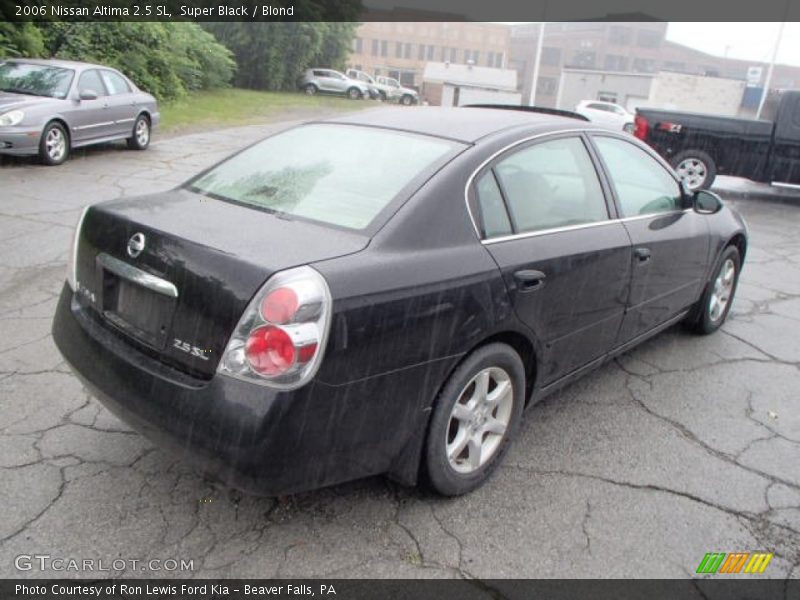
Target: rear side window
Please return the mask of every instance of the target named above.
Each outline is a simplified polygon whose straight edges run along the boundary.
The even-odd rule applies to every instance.
[[[610,137],[596,136],[594,140],[612,181],[624,217],[644,215],[679,210],[682,206],[682,199],[679,185],[660,163],[640,148],[626,141]]]
[[[120,75],[111,71],[104,71],[101,71],[102,78],[108,90],[110,95],[126,94],[131,92],[129,85]]]
[[[106,91],[104,85],[97,70],[93,69],[83,72],[80,77],[78,87],[80,93],[88,90],[94,92],[99,96],[106,96]]]
[[[487,171],[476,183],[476,193],[482,220],[484,237],[489,238],[513,233],[502,195],[493,172]]]
[[[603,193],[591,159],[582,141],[576,137],[542,141],[517,152],[497,162],[495,169],[517,232],[527,232],[583,224],[606,220],[608,215]]]
[[[197,192],[291,216],[295,216],[352,229],[364,229],[417,177],[430,174],[457,150],[464,146],[460,143],[433,137],[369,127],[326,124],[315,124],[295,128],[268,138],[223,162],[188,184],[191,189]]]

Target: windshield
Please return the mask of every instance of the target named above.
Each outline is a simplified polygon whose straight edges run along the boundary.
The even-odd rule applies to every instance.
[[[368,127],[322,124],[316,124],[295,128],[264,140],[222,163],[188,184],[193,191],[278,212],[353,229],[363,229],[415,178],[439,166],[461,144],[449,140]]]
[[[0,91],[39,96],[58,98],[66,98],[75,72],[71,69],[52,66],[13,62],[0,63]]]

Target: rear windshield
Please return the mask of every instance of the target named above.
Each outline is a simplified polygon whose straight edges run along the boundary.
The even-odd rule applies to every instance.
[[[327,124],[315,124],[295,128],[269,138],[232,157],[189,183],[188,187],[196,192],[281,213],[352,229],[365,229],[411,181],[439,167],[461,144],[449,140],[368,127]]]

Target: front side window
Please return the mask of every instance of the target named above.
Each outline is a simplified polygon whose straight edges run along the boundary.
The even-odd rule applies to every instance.
[[[62,99],[66,97],[74,76],[73,69],[9,61],[10,62],[0,62],[0,91],[4,92],[36,96],[42,96]]]
[[[663,166],[642,149],[631,143],[620,139],[596,135],[594,142],[610,176],[624,217],[628,217],[673,211],[682,208],[682,198],[679,185]]]
[[[87,91],[91,91],[100,96],[106,96],[106,91],[98,71],[94,69],[82,73],[79,80],[78,87],[80,93]]]
[[[434,169],[461,147],[460,143],[433,137],[368,127],[327,124],[314,124],[295,128],[268,138],[223,162],[187,184],[190,190],[218,198],[260,208],[290,217],[294,216],[352,229],[364,229],[415,178]]]
[[[590,223],[609,219],[603,193],[592,161],[581,139],[575,136],[536,143],[500,160],[494,168],[504,194],[516,232],[529,232]]]

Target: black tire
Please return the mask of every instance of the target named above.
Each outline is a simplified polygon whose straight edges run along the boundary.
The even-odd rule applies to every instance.
[[[352,87],[347,90],[347,97],[353,100],[361,99],[362,95],[361,91],[354,87]]]
[[[127,138],[127,144],[129,149],[142,151],[149,147],[151,136],[151,124],[149,118],[145,115],[139,115],[134,123],[131,137]]]
[[[407,94],[402,96],[401,100],[401,104],[406,106],[410,106],[413,102],[413,98],[409,95]]]
[[[379,93],[379,99],[381,102],[385,102],[387,101],[387,97],[385,92],[381,91]]]
[[[429,487],[440,494],[447,496],[457,496],[471,491],[483,484],[492,474],[501,461],[515,435],[520,423],[525,399],[525,369],[519,356],[510,346],[500,343],[492,343],[476,350],[461,363],[449,379],[436,401],[429,425],[423,461],[423,475]],[[508,377],[505,381],[511,384],[510,393],[493,408],[486,407],[488,417],[480,424],[480,418],[474,423],[457,419],[453,414],[455,403],[467,396],[477,396],[477,383],[473,383],[473,379],[490,369]],[[484,462],[475,467],[470,464],[470,445],[464,447],[454,461],[466,451],[467,457],[461,460],[461,468],[474,469],[469,472],[458,472],[459,465],[453,466],[448,455],[447,444],[454,444],[454,456],[458,445],[456,438],[467,431],[474,431],[475,439],[481,439],[481,449],[484,444],[494,445]],[[504,434],[492,434],[484,431],[482,427],[489,425],[487,418],[491,421],[507,419]],[[500,390],[497,380],[490,375],[487,397]],[[461,406],[465,408],[470,405],[462,402]],[[489,439],[494,435],[503,437]]]
[[[692,149],[679,152],[673,157],[670,162],[673,167],[682,179],[687,179],[687,183],[692,182],[689,186],[692,190],[710,188],[716,177],[717,171],[717,167],[711,156],[702,150]],[[702,171],[702,176],[698,176],[698,171]],[[681,167],[682,163],[686,163],[684,168]]]
[[[56,166],[62,164],[68,159],[70,152],[70,140],[69,135],[65,127],[56,120],[47,124],[43,130],[39,146],[39,157],[42,164],[49,166]]]
[[[312,96],[316,94],[318,90],[317,86],[313,84],[308,84],[303,88],[306,95]]]
[[[687,324],[694,332],[703,335],[707,335],[716,331],[725,321],[732,305],[734,298],[741,268],[741,259],[738,249],[734,246],[728,246],[722,253],[716,265],[700,299],[685,320]],[[712,299],[717,288],[717,280],[730,263],[734,269],[731,285],[724,308],[719,314],[715,315]]]

